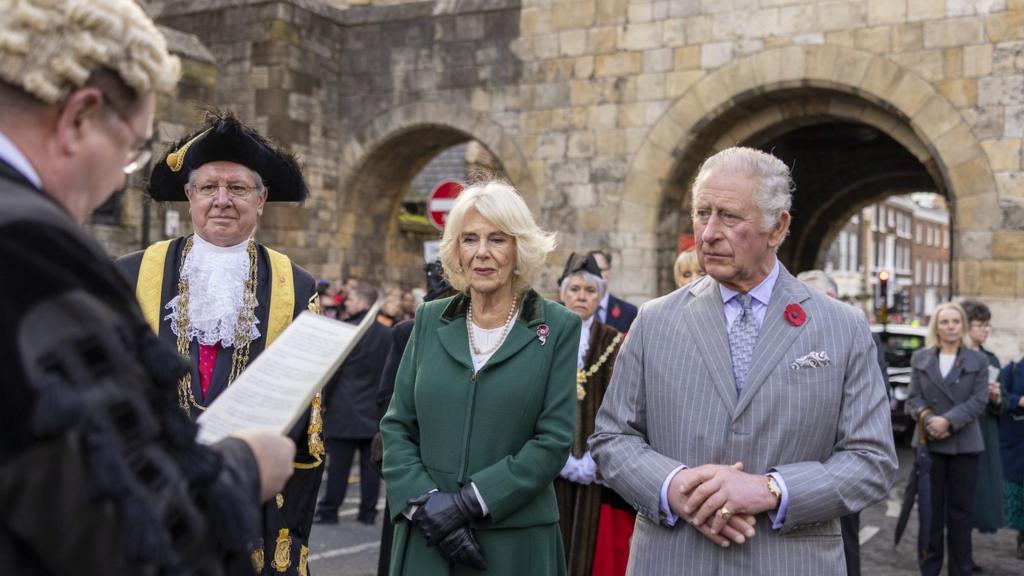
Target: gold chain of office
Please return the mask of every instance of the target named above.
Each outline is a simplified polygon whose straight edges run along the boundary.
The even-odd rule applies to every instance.
[[[587,393],[584,385],[590,377],[592,377],[607,361],[611,354],[624,336],[619,332],[596,362],[589,368],[585,370],[581,369],[577,371],[576,382],[576,387],[577,397],[580,402],[585,398]]]
[[[247,365],[249,360],[252,328],[255,322],[257,274],[256,249],[255,241],[250,239],[247,247],[250,269],[248,277],[245,282],[242,305],[239,315],[235,335],[235,344],[232,356],[232,365],[228,380],[229,386]],[[177,329],[177,351],[183,358],[190,359],[190,347],[188,310],[189,306],[189,286],[184,271],[185,262],[193,244],[193,236],[187,239],[183,249],[179,269],[178,292],[179,300],[174,321]],[[196,401],[191,385],[192,376],[190,372],[180,379],[178,385],[178,397],[179,405],[189,416],[193,407],[201,411],[206,409]]]

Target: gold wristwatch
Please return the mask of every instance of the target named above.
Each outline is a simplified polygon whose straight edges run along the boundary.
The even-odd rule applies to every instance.
[[[781,491],[773,476],[768,475],[770,476],[766,476],[767,480],[767,488],[769,492],[776,500],[776,508],[781,504],[782,496]]]

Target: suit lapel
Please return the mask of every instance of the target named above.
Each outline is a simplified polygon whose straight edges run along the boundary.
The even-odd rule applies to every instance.
[[[802,283],[789,274],[785,267],[780,265],[780,270],[758,338],[752,357],[746,385],[740,394],[739,401],[734,417],[742,413],[751,402],[753,397],[764,383],[771,372],[776,369],[782,357],[791,347],[806,325],[794,326],[785,319],[785,309],[790,304],[803,302],[810,297],[808,290]],[[807,321],[815,321],[811,317]]]
[[[730,351],[725,325],[725,318],[718,283],[710,279],[698,283],[689,290],[694,298],[692,305],[684,308],[684,325],[695,327],[693,333],[711,374],[713,386],[730,413],[734,412],[736,404],[735,379],[732,370]]]

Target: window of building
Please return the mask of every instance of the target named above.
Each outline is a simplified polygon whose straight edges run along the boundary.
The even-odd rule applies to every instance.
[[[949,266],[948,262],[942,262],[942,286],[949,286]]]
[[[947,229],[943,229],[942,232],[942,242],[944,250],[949,248],[949,234]]]
[[[914,284],[920,284],[921,280],[921,260],[916,258],[914,269]]]
[[[916,226],[916,230],[915,241],[918,245],[922,243],[922,226],[919,222]]]

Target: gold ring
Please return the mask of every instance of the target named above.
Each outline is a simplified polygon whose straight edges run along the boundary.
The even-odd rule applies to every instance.
[[[719,511],[720,516],[725,520],[727,521],[731,518],[732,512],[728,510],[727,506],[722,506]]]

